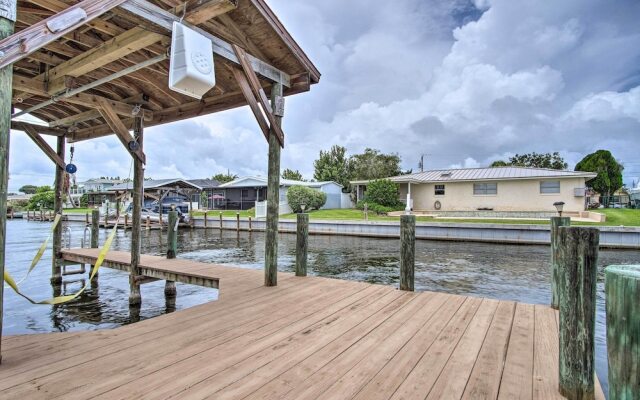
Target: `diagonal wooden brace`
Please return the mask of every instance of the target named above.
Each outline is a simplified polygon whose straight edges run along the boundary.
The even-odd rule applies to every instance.
[[[52,149],[49,145],[40,135],[35,129],[32,125],[24,124],[20,124],[20,129],[24,131],[43,152],[56,164],[61,168],[65,169],[66,165],[64,160],[58,155],[56,151]]]
[[[265,93],[256,74],[252,68],[246,53],[242,48],[234,44],[232,46],[241,66],[252,93],[252,97],[248,95],[243,88],[243,84],[240,79],[238,82],[246,98],[255,114],[254,108],[251,104],[257,101],[261,106],[269,122],[270,129],[276,136],[280,144],[280,146],[284,148],[284,133],[281,128],[276,122],[276,117]],[[259,124],[260,120],[257,116]]]
[[[138,149],[134,151],[130,150],[129,145],[134,139],[124,124],[120,119],[108,100],[100,98],[98,101],[100,106],[99,111],[102,116],[121,142],[129,152],[135,156],[144,164],[146,164],[146,157],[142,150]]]

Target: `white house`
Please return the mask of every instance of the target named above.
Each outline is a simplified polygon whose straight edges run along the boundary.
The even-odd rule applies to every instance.
[[[433,170],[388,178],[399,185],[401,201],[406,201],[408,193],[414,211],[471,211],[482,210],[505,211],[555,211],[554,203],[563,201],[565,211],[585,211],[585,182],[597,176],[595,173],[587,172],[518,167],[498,167],[494,168],[478,168]],[[363,198],[369,181],[354,181],[358,201]]]

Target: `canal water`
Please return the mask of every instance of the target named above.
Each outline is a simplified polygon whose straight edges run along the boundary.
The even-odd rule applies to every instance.
[[[416,242],[416,291],[426,290],[539,304],[550,304],[549,246],[509,245],[420,240]],[[5,288],[4,335],[47,332],[90,330],[112,328],[133,322],[128,305],[128,279],[126,273],[105,268],[100,270],[99,285],[86,291],[77,301],[59,306],[32,305],[9,289]],[[399,240],[340,236],[309,236],[309,274],[397,286],[399,281]],[[180,230],[178,237],[178,256],[199,261],[262,269],[264,256],[264,237],[261,233],[210,230]],[[7,269],[17,279],[21,279],[39,246],[49,233],[50,224],[11,219],[7,224]],[[603,267],[609,264],[640,264],[640,250],[602,250],[599,257],[598,300],[596,335],[598,376],[607,390]],[[22,291],[38,301],[53,295],[49,282],[51,259],[49,249],[33,274],[21,284]],[[143,306],[134,320],[151,318],[174,310],[166,308],[162,281],[142,285]],[[218,290],[177,284],[178,293],[175,308],[179,310],[216,299]],[[295,235],[283,234],[279,242],[279,270],[293,272],[295,259]],[[166,250],[166,236],[159,231],[142,231],[142,253],[162,256]],[[63,294],[75,293],[84,283],[83,275],[64,276]],[[79,247],[83,236],[84,224],[69,223],[71,247]],[[118,250],[130,250],[130,233],[119,231],[112,248]],[[105,241],[108,231],[102,230],[100,244]]]

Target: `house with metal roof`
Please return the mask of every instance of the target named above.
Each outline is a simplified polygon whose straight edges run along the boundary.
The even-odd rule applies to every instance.
[[[233,181],[220,185],[216,190],[217,195],[222,197],[215,207],[229,209],[248,209],[254,207],[256,202],[261,202],[266,200],[267,178],[259,176],[240,177]],[[341,205],[344,204],[342,190],[343,186],[333,181],[321,182],[309,182],[284,179],[280,179],[280,202],[286,202],[288,189],[292,186],[306,186],[321,191],[327,195],[327,200],[323,209],[333,209],[342,208]]]
[[[519,167],[507,167],[451,169],[433,170],[400,176],[390,177],[391,181],[398,183],[400,200],[404,202],[408,201],[412,210],[422,211],[555,211],[554,203],[563,201],[565,211],[584,211],[586,207],[585,197],[586,181],[595,178],[597,174],[588,172]],[[364,198],[368,181],[352,181],[358,202]]]

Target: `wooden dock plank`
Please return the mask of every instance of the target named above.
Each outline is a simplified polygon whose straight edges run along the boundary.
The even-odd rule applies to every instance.
[[[481,305],[457,346],[428,395],[426,399],[460,399],[466,387],[482,346],[499,304],[499,301],[486,299]]]
[[[24,335],[6,338],[3,343],[3,363],[0,367],[0,399],[92,398],[113,399],[143,398],[210,399],[379,399],[502,398],[545,399],[562,398],[558,393],[558,334],[557,313],[548,307],[443,294],[400,292],[391,287],[316,277],[298,277],[280,272],[278,287],[264,287],[264,271],[144,255],[140,262],[160,273],[177,274],[204,280],[217,279],[220,285],[218,300],[116,329],[105,331]],[[127,271],[130,255],[124,252],[110,252],[107,259]],[[72,249],[73,257],[97,257],[97,249]],[[604,399],[598,383],[595,397]]]
[[[503,377],[498,398],[503,400],[514,399],[531,400],[533,393],[533,368],[534,346],[534,306],[525,304],[517,304],[505,364],[505,373]]]
[[[494,317],[479,354],[463,395],[462,399],[475,399],[482,398],[493,399],[497,398],[501,382],[506,355],[515,309],[515,302],[500,301]]]

